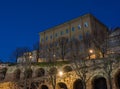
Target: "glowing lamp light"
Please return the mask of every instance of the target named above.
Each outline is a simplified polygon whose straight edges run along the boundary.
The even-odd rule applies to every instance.
[[[91,49],[88,51],[91,53],[93,53],[93,50]]]
[[[63,74],[63,72],[61,71],[59,71],[59,76],[62,76]]]

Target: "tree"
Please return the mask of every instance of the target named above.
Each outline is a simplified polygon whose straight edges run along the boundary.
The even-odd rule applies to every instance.
[[[40,50],[41,48],[39,42],[36,42],[33,46],[33,50],[35,51],[36,55],[36,61],[37,63],[40,56]]]
[[[60,56],[60,58],[64,61],[66,55],[68,50],[67,45],[68,47],[68,38],[64,37],[61,37],[57,40],[58,44],[58,51],[60,52],[58,52]]]
[[[102,59],[102,64],[103,64],[102,68],[104,72],[104,75],[107,77],[109,85],[109,89],[112,89],[112,77],[113,67],[115,67],[114,64],[115,60],[112,58],[108,57],[107,59]]]
[[[87,63],[89,60],[87,60],[88,52],[85,51],[89,48],[87,46],[86,48],[86,43],[83,44],[84,48],[83,47],[82,53],[79,47],[81,46],[79,40],[75,39],[73,41],[72,40],[70,45],[71,47],[71,61],[72,63],[71,64],[73,68],[73,69],[77,75],[78,75],[82,82],[83,89],[87,89],[86,88],[87,85],[86,85],[89,80],[93,75],[94,74],[90,74],[90,72],[89,67]],[[89,77],[86,76],[89,75]]]
[[[16,63],[17,63],[17,59],[22,56],[25,52],[24,47],[20,47],[16,48],[13,52],[11,56],[13,60],[14,58]]]

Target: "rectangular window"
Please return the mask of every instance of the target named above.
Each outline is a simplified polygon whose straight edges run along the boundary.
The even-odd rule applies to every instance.
[[[88,27],[88,22],[85,22],[84,25],[86,27]]]
[[[57,37],[57,33],[56,32],[55,37]]]
[[[79,29],[81,29],[81,25],[79,23],[78,28]]]
[[[67,34],[69,32],[67,28],[66,31]]]
[[[79,40],[82,40],[83,39],[82,35],[79,35]]]
[[[46,35],[46,40],[48,40],[48,37]]]
[[[75,31],[75,29],[76,28],[72,27],[72,31]]]
[[[52,35],[50,37],[52,40]]]
[[[63,35],[63,31],[61,31],[61,35]]]

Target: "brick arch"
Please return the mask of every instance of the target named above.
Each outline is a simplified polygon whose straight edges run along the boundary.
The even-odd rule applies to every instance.
[[[120,69],[118,69],[114,76],[115,86],[116,84],[117,89],[120,89]]]
[[[92,89],[107,89],[107,80],[104,76],[98,75],[94,77],[91,82],[92,86]]]
[[[16,80],[19,80],[20,78],[21,70],[20,69],[16,69],[13,74],[13,78]]]
[[[68,89],[66,84],[64,82],[60,82],[56,84],[58,85],[58,89]]]
[[[41,77],[45,75],[45,69],[41,68],[37,68],[39,69],[36,69],[35,73],[35,77]]]

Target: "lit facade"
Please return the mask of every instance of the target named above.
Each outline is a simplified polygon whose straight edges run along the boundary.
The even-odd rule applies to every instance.
[[[40,32],[40,44],[47,47],[44,48],[47,48],[52,43],[58,40],[59,38],[64,37],[68,38],[68,41],[70,41],[75,39],[79,40],[80,44],[78,49],[81,51],[79,52],[81,52],[86,49],[88,53],[89,51],[89,49],[93,49],[95,51],[93,52],[99,55],[96,55],[100,57],[99,49],[97,49],[96,45],[99,45],[103,43],[105,38],[106,38],[107,31],[107,27],[93,16],[94,15],[89,14],[85,14],[87,15],[84,15],[69,21],[54,27],[46,30],[42,32]],[[83,46],[85,45],[86,43],[88,47]]]

